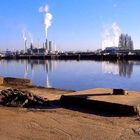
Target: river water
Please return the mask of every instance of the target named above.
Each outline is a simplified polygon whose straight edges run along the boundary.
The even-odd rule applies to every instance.
[[[122,88],[127,90],[131,90],[140,91],[140,61],[120,61],[116,62],[102,61],[58,61],[36,60],[0,60],[0,76],[12,77],[23,78],[27,78],[31,79],[33,84],[41,86],[58,88],[76,90],[81,90],[85,89],[101,87],[110,88]]]

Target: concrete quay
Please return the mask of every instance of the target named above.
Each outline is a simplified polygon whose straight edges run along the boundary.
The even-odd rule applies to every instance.
[[[112,113],[112,114],[131,115],[140,115],[140,92],[127,91],[127,94],[123,95],[113,95],[113,91],[112,89],[96,88],[97,89],[92,89],[75,92],[66,95],[62,95],[60,101],[63,106],[71,106],[69,105],[79,106],[80,108],[84,107],[89,108],[94,110],[94,109],[103,111]]]

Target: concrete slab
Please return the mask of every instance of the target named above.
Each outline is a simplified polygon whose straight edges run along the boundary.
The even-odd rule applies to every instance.
[[[60,101],[65,104],[67,103],[72,104],[78,104],[80,105],[85,104],[89,107],[93,107],[100,108],[100,109],[114,111],[131,114],[140,114],[140,92],[127,91],[128,95],[113,95],[113,91],[112,89],[96,88],[97,89],[92,89],[75,92],[67,95],[64,95],[62,96]]]

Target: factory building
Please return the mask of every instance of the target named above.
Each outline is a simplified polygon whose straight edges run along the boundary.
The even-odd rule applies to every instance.
[[[114,46],[115,47],[106,47],[103,52],[105,54],[116,54],[119,50],[119,48]]]
[[[28,49],[27,50],[27,54],[32,55],[44,55],[52,53],[53,46],[53,42],[48,40],[47,38],[44,44],[43,42],[43,46],[44,47],[40,48],[35,47],[31,42],[30,48]]]
[[[28,54],[33,55],[43,55],[47,54],[46,51],[46,49],[44,48],[34,48],[32,49],[28,49]]]

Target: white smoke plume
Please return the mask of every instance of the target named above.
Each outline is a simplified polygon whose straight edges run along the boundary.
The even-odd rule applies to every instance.
[[[27,40],[27,38],[24,30],[22,32],[22,36],[25,43]]]
[[[33,43],[33,37],[31,33],[32,32],[28,32],[28,33],[31,43]]]
[[[42,5],[39,9],[39,12],[44,13],[44,25],[45,27],[46,39],[48,35],[48,28],[51,26],[52,22],[53,16],[49,11],[49,6],[47,5],[43,7]]]
[[[121,35],[121,30],[117,23],[115,22],[110,26],[112,27],[105,27],[102,35],[102,50],[103,50],[107,47],[115,47],[113,46],[118,47],[119,39],[120,33]]]

